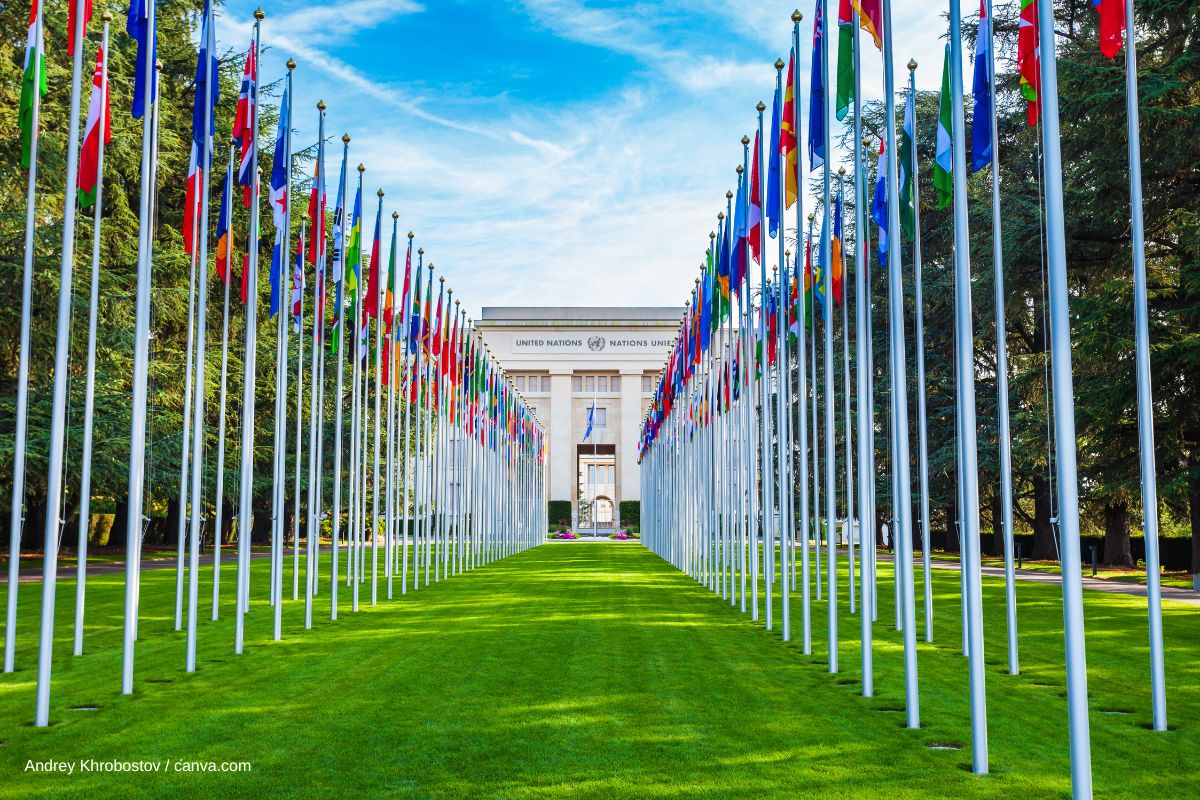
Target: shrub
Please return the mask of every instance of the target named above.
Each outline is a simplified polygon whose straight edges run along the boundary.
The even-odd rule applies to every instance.
[[[640,524],[640,501],[636,500],[624,500],[619,503],[618,509],[620,520],[624,525],[628,526],[631,524]]]
[[[571,504],[569,500],[552,500],[547,502],[547,518],[550,525],[565,526],[569,525],[571,521]]]

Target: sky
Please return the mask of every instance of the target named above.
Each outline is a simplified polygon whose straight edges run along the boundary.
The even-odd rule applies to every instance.
[[[293,147],[299,149],[317,142],[317,100],[326,101],[329,175],[337,176],[341,133],[350,133],[350,164],[364,163],[364,233],[374,229],[376,189],[384,189],[384,219],[398,211],[401,237],[409,230],[473,317],[486,305],[681,305],[688,297],[728,190],[735,190],[743,134],[754,135],[757,101],[772,102],[776,58],[789,59],[794,2],[759,0],[664,0],[624,3],[613,0],[285,0],[263,3],[261,82],[282,77],[288,57],[294,58]],[[938,89],[946,25],[943,5],[922,0],[893,0],[896,76],[905,81],[910,57],[931,68],[917,71],[918,88]],[[229,0],[217,24],[218,46],[242,49],[250,41],[255,3]],[[806,113],[815,6],[808,0],[800,27],[801,101]],[[882,57],[863,33],[863,96],[882,97]],[[836,36],[830,42],[830,62],[836,61]]]

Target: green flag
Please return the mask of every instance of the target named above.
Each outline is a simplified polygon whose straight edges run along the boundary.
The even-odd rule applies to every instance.
[[[836,104],[835,116],[839,121],[845,118],[854,99],[854,71],[853,54],[855,43],[855,32],[853,22],[853,12],[851,0],[839,0],[838,25],[838,46]]]
[[[939,209],[943,209],[951,204],[953,196],[952,172],[953,168],[951,128],[950,52],[949,45],[946,46],[942,86],[939,101],[939,117],[936,140],[935,163],[933,169],[933,183],[937,193],[937,204]]]
[[[47,87],[44,60],[44,42],[43,29],[38,17],[38,0],[34,0],[31,8],[19,109],[19,126],[21,134],[21,153],[22,167],[29,167],[33,143],[36,132],[34,128],[34,106],[37,99],[46,95]]]
[[[903,230],[911,239],[915,234],[915,153],[914,149],[915,129],[915,93],[911,85],[906,102],[899,153],[900,195],[900,219]]]

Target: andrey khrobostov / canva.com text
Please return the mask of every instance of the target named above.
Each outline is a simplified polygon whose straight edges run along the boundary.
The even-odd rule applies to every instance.
[[[24,768],[25,772],[66,774],[87,773],[169,772],[177,773],[248,772],[252,769],[249,761],[237,761],[225,762],[161,759],[157,760],[116,760],[82,759],[78,761],[54,760],[40,761],[28,760]]]

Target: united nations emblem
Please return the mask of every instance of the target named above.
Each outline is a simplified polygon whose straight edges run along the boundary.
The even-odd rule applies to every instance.
[[[604,337],[600,336],[596,336],[589,338],[587,343],[590,350],[596,352],[602,351],[604,348],[606,343]]]

